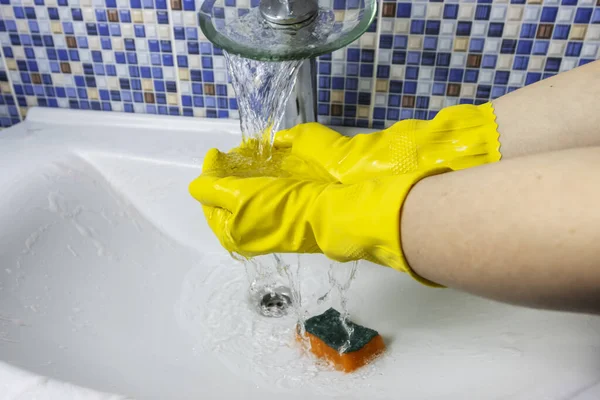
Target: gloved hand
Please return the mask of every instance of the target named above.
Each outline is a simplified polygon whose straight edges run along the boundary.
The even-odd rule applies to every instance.
[[[352,183],[371,178],[392,175],[399,175],[414,171],[442,167],[450,167],[454,171],[497,161],[500,157],[497,127],[491,102],[479,106],[467,105],[450,106],[440,111],[432,121],[415,120],[404,120],[383,131],[370,134],[360,134],[351,138],[344,136],[318,123],[302,124],[288,130],[278,132],[274,139],[279,148],[290,147],[293,154],[284,161],[283,168],[305,178]]]
[[[400,218],[402,205],[412,186],[422,178],[449,170],[444,168],[413,171],[407,174],[370,179],[351,184],[306,179],[280,169],[290,151],[275,147],[270,161],[257,163],[247,159],[249,155],[243,146],[229,153],[222,153],[215,149],[210,150],[205,157],[202,175],[190,184],[190,193],[202,203],[208,223],[224,247],[229,251],[248,257],[271,253],[323,253],[331,259],[343,262],[364,259],[407,272],[420,281],[430,285],[434,284],[415,274],[408,265],[402,254],[400,232]]]

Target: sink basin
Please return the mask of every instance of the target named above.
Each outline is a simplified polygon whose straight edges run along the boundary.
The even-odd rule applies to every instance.
[[[349,376],[329,369],[306,356],[294,340],[295,317],[267,318],[260,316],[245,294],[248,284],[243,267],[222,250],[206,224],[200,206],[187,193],[187,184],[199,174],[203,155],[211,147],[230,149],[240,141],[238,122],[33,108],[25,122],[0,133],[0,335],[0,399],[262,399],[468,399],[597,399],[600,395],[600,318],[517,308],[452,291],[425,288],[393,270],[363,263],[349,292],[349,309],[354,321],[378,330],[387,342],[389,352],[374,363]],[[316,300],[328,290],[327,271],[329,263],[323,256],[302,256],[301,279],[303,301],[310,313],[320,312],[334,300],[319,305]]]

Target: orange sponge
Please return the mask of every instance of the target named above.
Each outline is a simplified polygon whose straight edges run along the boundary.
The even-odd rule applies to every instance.
[[[309,341],[311,350],[317,357],[326,359],[337,369],[346,372],[352,372],[367,364],[385,350],[385,345],[382,337],[374,330],[346,321],[346,325],[353,330],[348,347],[340,353],[339,350],[348,340],[347,332],[342,323],[339,312],[331,308],[322,314],[312,317],[305,322],[306,337]],[[303,338],[298,334],[299,340]]]

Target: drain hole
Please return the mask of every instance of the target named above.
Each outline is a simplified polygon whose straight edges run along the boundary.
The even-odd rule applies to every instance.
[[[258,307],[261,314],[268,317],[281,317],[287,314],[287,310],[292,303],[288,288],[277,288],[277,289],[270,291],[262,296]]]

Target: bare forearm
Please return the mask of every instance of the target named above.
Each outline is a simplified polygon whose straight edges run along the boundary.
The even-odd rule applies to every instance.
[[[493,101],[500,135],[501,149],[503,159],[532,154],[577,147],[600,146],[600,115],[597,102],[600,97],[600,60],[541,81],[511,93]]]
[[[411,267],[422,276],[444,285],[502,301],[535,307],[600,313],[600,147],[541,154],[427,178],[417,184],[410,193],[404,205],[401,223],[403,250]]]

